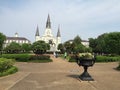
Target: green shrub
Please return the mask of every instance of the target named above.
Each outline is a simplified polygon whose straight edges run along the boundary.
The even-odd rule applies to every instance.
[[[96,62],[113,62],[120,61],[120,56],[97,56],[96,58]],[[67,60],[70,62],[76,62],[76,58],[75,55],[69,55],[68,57],[67,55]]]
[[[2,57],[10,59],[15,59],[17,61],[21,61],[26,62],[30,59],[31,55],[27,54],[2,54],[1,58]]]
[[[18,56],[17,54],[15,58],[17,62],[18,61],[26,62],[30,60],[31,55],[27,54],[18,54]]]
[[[12,59],[0,58],[0,72],[4,72],[6,70],[10,68],[14,65],[15,61],[15,60]]]
[[[51,62],[53,61],[50,59],[48,60],[32,60],[28,62],[40,63],[44,63]]]
[[[50,56],[46,55],[31,55],[30,60],[49,60],[50,58]]]
[[[3,76],[11,74],[17,72],[19,70],[14,66],[13,66],[15,62],[15,60],[13,59],[0,58],[0,76]]]
[[[119,66],[115,69],[120,70],[120,60],[118,65]]]
[[[11,74],[12,74],[18,71],[17,67],[13,66],[3,72],[0,72],[0,78],[1,76],[5,76]]]
[[[51,60],[49,55],[31,55],[29,62],[36,62],[41,63],[48,62],[52,62],[52,60]]]
[[[71,62],[76,62],[76,56],[74,55],[69,55],[68,61]]]
[[[49,62],[53,60],[51,60],[49,55],[37,55],[23,54],[4,54],[0,57],[2,57],[10,59],[15,59],[16,61],[25,62],[33,62],[31,61],[35,62],[35,60],[42,60],[38,62],[42,62],[42,61],[45,62]],[[43,60],[44,60],[45,61],[43,61]]]
[[[68,59],[68,62],[74,62],[75,59],[72,57],[74,55],[67,55],[66,58],[67,61]],[[64,54],[59,54],[59,58],[60,57],[63,59],[65,59]]]
[[[96,62],[111,62],[120,61],[120,56],[115,56],[117,57],[113,56],[97,56],[96,58]]]

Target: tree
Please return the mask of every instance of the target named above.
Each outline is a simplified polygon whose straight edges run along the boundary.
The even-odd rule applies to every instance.
[[[31,48],[31,44],[24,43],[23,45],[22,43],[22,48],[23,52],[30,52]]]
[[[107,52],[108,48],[107,49],[105,39],[108,35],[108,33],[103,33],[105,34],[100,35],[97,40],[97,49],[99,47],[98,51],[100,51],[98,52],[102,54],[103,53],[108,53],[108,50]]]
[[[80,37],[78,35],[74,38],[73,43],[73,47],[74,45],[73,50],[74,53],[85,52],[87,50],[86,47],[80,42],[82,41]]]
[[[57,48],[57,49],[61,51],[61,53],[64,53],[64,45],[61,43],[60,43]]]
[[[95,49],[97,45],[96,39],[90,38],[89,39],[89,47],[91,47],[94,53],[95,51],[96,53],[96,49]]]
[[[81,44],[81,40],[82,41],[80,37],[78,35],[74,38],[73,43],[77,44]]]
[[[112,32],[110,33],[105,33],[99,36],[95,39],[90,38],[89,40],[90,44],[90,46],[93,50],[95,52],[101,54],[120,54],[120,32]]]
[[[65,51],[68,53],[71,53],[71,43],[68,41],[67,40],[64,44]]]
[[[19,44],[15,42],[11,42],[13,43],[9,43],[11,44],[9,45],[4,49],[6,52],[7,53],[20,53],[22,49],[20,45],[21,44]]]
[[[6,39],[6,36],[4,34],[0,33],[0,53],[3,47],[3,44]]]
[[[109,33],[106,37],[105,40],[106,44],[106,48],[108,48],[109,53],[114,54],[119,54],[120,56],[120,32],[111,32],[113,33]]]
[[[107,53],[106,45],[105,40],[105,39],[108,34],[106,33],[103,34],[99,36],[95,39],[91,38],[89,40],[90,43],[89,44],[90,47],[92,48],[93,52],[101,54],[103,53]]]
[[[85,46],[81,44],[76,44],[73,51],[75,52],[73,53],[79,53],[82,52],[80,53],[85,52]]]
[[[41,41],[34,42],[32,45],[32,49],[35,54],[42,54],[46,52],[46,51],[50,49],[50,45],[48,43],[44,43],[46,42],[39,40]]]

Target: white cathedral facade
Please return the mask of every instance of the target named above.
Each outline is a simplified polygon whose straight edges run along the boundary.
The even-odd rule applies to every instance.
[[[49,43],[50,47],[50,51],[58,51],[57,46],[58,48],[58,46],[61,42],[60,28],[58,26],[58,31],[56,36],[55,38],[52,32],[51,26],[50,17],[48,13],[48,18],[47,19],[45,32],[43,36],[40,36],[39,31],[38,25],[37,27],[35,37],[35,41],[37,41],[41,40],[47,42],[45,43]]]

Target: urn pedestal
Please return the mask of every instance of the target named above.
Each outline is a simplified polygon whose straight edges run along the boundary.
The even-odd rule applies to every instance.
[[[95,59],[85,59],[77,58],[77,63],[78,65],[83,67],[84,68],[84,72],[79,76],[80,79],[84,81],[93,81],[94,80],[88,72],[87,69],[88,71],[88,67],[93,66],[95,62]]]

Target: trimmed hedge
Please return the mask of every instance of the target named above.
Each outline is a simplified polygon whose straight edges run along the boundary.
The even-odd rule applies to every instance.
[[[97,56],[96,58],[96,62],[113,62],[120,61],[120,56]],[[69,55],[68,57],[67,55],[67,60],[70,62],[76,62],[76,61],[75,57],[76,59],[75,55]]]
[[[31,56],[28,62],[34,62],[37,63],[35,62],[41,63],[52,62],[52,60],[51,60],[49,55],[31,55]]]
[[[107,56],[97,56],[96,58],[96,62],[113,62],[120,61],[120,56],[113,56],[115,57]]]
[[[40,62],[51,62],[53,60],[51,60],[49,55],[38,55],[24,54],[2,54],[1,58],[2,57],[10,59],[15,59],[16,61],[23,62],[33,62],[31,61],[35,62],[36,59],[37,61]],[[37,60],[42,60],[40,61]]]
[[[50,59],[48,60],[32,60],[27,62],[31,62],[38,63],[43,63],[52,62],[52,60]]]
[[[46,55],[31,55],[30,58],[30,60],[49,60],[50,58],[50,56]]]
[[[25,62],[29,60],[31,56],[32,55],[26,54],[2,54],[1,57],[11,59],[15,59],[17,61],[21,61]]]

